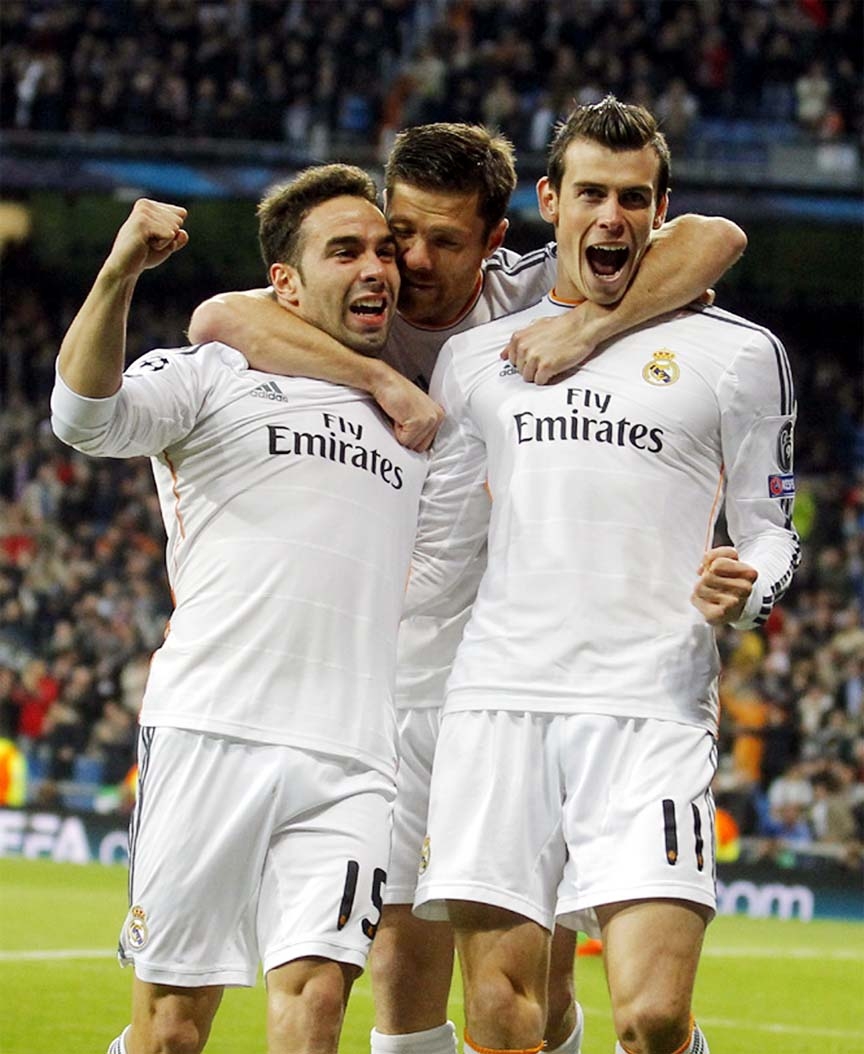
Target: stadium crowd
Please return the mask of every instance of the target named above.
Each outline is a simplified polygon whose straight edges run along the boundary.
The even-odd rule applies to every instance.
[[[322,158],[331,147],[378,141],[383,153],[400,127],[427,121],[464,120],[498,126],[523,151],[543,151],[554,123],[575,101],[595,102],[609,90],[656,112],[675,150],[683,148],[703,119],[749,119],[769,131],[828,139],[862,135],[861,65],[862,6],[859,0],[707,0],[355,0],[224,0],[209,2],[186,0],[9,0],[2,6],[2,128],[40,131],[283,141]]]
[[[481,121],[504,130],[523,153],[544,149],[553,125],[573,101],[592,102],[609,90],[655,109],[676,149],[707,119],[740,118],[814,137],[862,136],[860,0],[741,0],[735,3],[646,0],[290,0],[85,0],[79,3],[9,0],[0,9],[3,130],[282,140],[321,157],[338,144],[378,143],[382,157],[399,127],[431,120]],[[120,785],[133,763],[137,713],[151,653],[161,640],[171,606],[163,566],[163,528],[147,462],[92,461],[61,446],[49,432],[47,407],[57,347],[76,307],[62,283],[41,272],[24,248],[4,260],[0,424],[0,738],[20,746],[30,765],[29,799],[64,805],[64,788],[79,782]],[[796,523],[803,540],[804,562],[785,600],[761,632],[720,634],[725,666],[717,796],[743,835],[759,836],[764,847],[833,845],[850,860],[860,859],[864,835],[864,443],[856,380],[841,359],[817,353],[822,333],[798,314],[767,318],[752,304],[723,304],[764,321],[787,342],[803,407],[798,434]],[[181,343],[192,305],[214,290],[189,288],[183,308],[158,294],[142,297],[133,314],[129,354]]]

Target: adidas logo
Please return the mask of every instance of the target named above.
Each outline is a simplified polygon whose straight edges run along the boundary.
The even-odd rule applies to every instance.
[[[505,377],[506,376],[510,376],[514,374],[518,374],[519,372],[518,368],[513,364],[508,362],[500,371],[499,376]]]
[[[258,386],[249,393],[253,397],[276,401],[289,402],[288,398],[281,390],[275,381],[271,381]]]

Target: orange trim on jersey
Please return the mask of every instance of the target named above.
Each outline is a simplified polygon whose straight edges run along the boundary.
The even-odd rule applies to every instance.
[[[725,475],[725,465],[721,465],[720,472],[714,498],[712,503],[706,535],[704,550],[706,552],[712,547],[713,539],[713,527],[715,520],[715,514],[722,496],[723,486]]]
[[[175,497],[175,506],[174,510],[180,532],[181,538],[186,539],[185,528],[182,514],[179,507],[180,503],[180,496],[178,488],[178,480],[175,468],[167,452],[163,451],[163,455],[171,473],[172,483],[172,492]]]
[[[580,305],[586,301],[586,298],[572,299],[564,297],[558,294],[556,288],[553,288],[548,295],[552,302],[561,306],[576,306]]]
[[[480,296],[484,280],[483,272],[479,272],[472,292],[463,308],[450,320],[442,324],[434,325],[427,325],[420,323],[415,323],[400,313],[400,317],[411,326],[419,330],[430,332],[443,331],[453,327],[463,320],[476,304]]]
[[[507,1050],[499,1048],[488,1048],[475,1043],[470,1037],[466,1028],[464,1034],[464,1041],[471,1049],[479,1054],[538,1054],[544,1047],[543,1041],[537,1046],[530,1048],[519,1048],[512,1050]]]

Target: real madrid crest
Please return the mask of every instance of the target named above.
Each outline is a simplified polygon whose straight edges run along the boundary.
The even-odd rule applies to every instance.
[[[670,350],[665,348],[654,352],[651,361],[645,365],[642,371],[643,379],[650,384],[657,386],[666,386],[674,383],[680,378],[680,369],[675,360],[675,354]]]
[[[138,950],[145,946],[149,938],[146,914],[142,907],[135,905],[130,909],[126,927],[127,937],[131,948]]]

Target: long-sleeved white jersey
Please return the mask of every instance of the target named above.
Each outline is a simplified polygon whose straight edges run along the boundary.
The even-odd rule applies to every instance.
[[[108,399],[85,399],[73,393],[58,377],[52,397],[53,427],[58,437],[87,454],[115,457],[150,455],[167,535],[167,565],[175,606],[165,641],[154,655],[141,712],[141,723],[192,729],[261,742],[287,744],[357,759],[391,775],[395,770],[394,692],[396,641],[417,517],[417,505],[428,458],[402,448],[375,404],[361,393],[315,380],[279,377],[250,369],[239,351],[217,344],[150,353],[127,369],[120,392]]]
[[[428,388],[440,350],[449,338],[500,317],[523,309],[540,301],[554,284],[557,253],[555,243],[551,242],[541,249],[521,256],[507,249],[498,249],[483,265],[478,292],[458,319],[443,327],[418,327],[397,314],[384,356],[395,368],[424,388]],[[448,592],[432,599],[422,610],[404,618],[399,633],[397,680],[397,708],[440,707],[443,701],[446,681],[485,566],[481,553]],[[508,343],[509,332],[498,350]]]
[[[471,563],[488,530],[488,565],[447,686],[446,710],[507,709],[561,713],[586,712],[669,719],[716,730],[718,660],[713,631],[690,601],[702,555],[709,546],[724,493],[727,526],[741,558],[759,572],[740,626],[762,621],[788,585],[798,560],[798,539],[791,524],[794,399],[789,367],[782,344],[765,329],[715,308],[690,308],[671,314],[611,342],[568,378],[548,387],[530,386],[497,356],[504,335],[538,318],[559,315],[570,308],[548,296],[535,307],[452,339],[442,350],[431,391],[447,410],[424,489],[407,609],[423,605]],[[492,497],[491,514],[483,489],[487,478]]]

